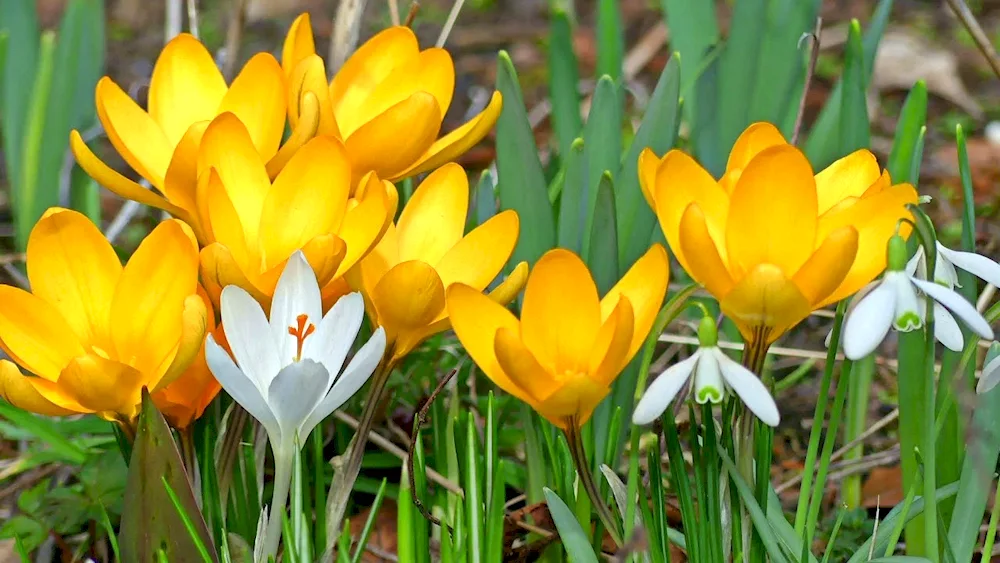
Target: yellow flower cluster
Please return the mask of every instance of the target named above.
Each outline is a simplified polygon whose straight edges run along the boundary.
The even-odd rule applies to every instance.
[[[505,210],[466,234],[469,188],[466,171],[452,161],[480,141],[495,124],[503,104],[497,92],[482,113],[443,137],[440,128],[454,91],[455,68],[446,50],[422,49],[408,27],[391,27],[364,43],[328,83],[324,63],[316,54],[308,16],[302,14],[289,29],[280,62],[265,52],[252,57],[228,86],[207,49],[191,35],[171,39],[155,63],[145,110],[107,76],[96,85],[97,113],[113,147],[152,190],[124,176],[99,159],[74,130],[70,143],[78,164],[109,191],[172,214],[146,237],[124,267],[99,230],[82,215],[65,209],[51,209],[32,230],[27,252],[31,292],[0,285],[0,345],[15,363],[0,361],[0,396],[28,410],[45,414],[92,413],[130,425],[145,386],[173,425],[184,429],[220,391],[203,358],[207,333],[224,346],[224,328],[215,321],[222,287],[236,284],[268,308],[279,276],[293,252],[301,250],[318,278],[325,310],[350,290],[361,290],[371,323],[387,332],[385,361],[390,368],[431,335],[452,328],[487,376],[561,428],[584,424],[651,330],[667,289],[669,261],[664,247],[656,243],[602,299],[588,270],[577,255],[556,248],[539,259],[532,272],[521,262],[488,295],[483,293],[505,267],[518,240],[517,213]],[[807,159],[770,124],[753,124],[734,146],[725,176],[718,182],[683,152],[671,151],[661,159],[648,150],[639,159],[641,186],[679,263],[713,294],[747,339],[766,346],[816,308],[851,295],[883,270],[885,243],[917,194],[910,185],[893,185],[868,151],[857,151],[814,176]],[[398,216],[399,198],[392,182],[430,171]],[[520,321],[505,308],[526,287]]]

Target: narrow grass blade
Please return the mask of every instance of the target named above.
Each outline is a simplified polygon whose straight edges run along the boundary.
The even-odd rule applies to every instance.
[[[548,488],[543,489],[547,505],[570,561],[574,563],[599,563],[590,543],[588,536],[572,511],[555,492]]]
[[[867,81],[860,25],[857,20],[852,20],[849,26],[843,82],[839,131],[840,142],[837,151],[837,156],[844,156],[858,149],[870,147],[870,134],[866,100]]]
[[[734,463],[722,447],[716,450],[722,461],[723,466],[729,475],[730,481],[737,489],[744,506],[750,514],[755,529],[764,545],[770,560],[776,563],[788,563],[789,560],[781,548],[780,540],[771,525],[765,513],[757,502],[752,489],[743,479]],[[711,451],[706,455],[714,455]]]
[[[619,0],[597,0],[597,74],[609,76],[616,81],[621,78],[625,47],[625,39]]]
[[[489,171],[484,171],[481,175],[475,191],[475,212],[474,217],[475,224],[469,227],[481,225],[496,214],[497,208],[497,204],[494,184],[493,179]]]
[[[617,251],[617,235],[614,190],[613,181],[609,173],[604,173],[600,178],[596,191],[596,202],[593,227],[587,236],[590,240],[589,249],[586,255],[586,262],[595,279],[599,293],[603,295],[609,291],[617,281],[619,268]]]
[[[589,237],[584,236],[588,231],[584,229],[588,216],[588,210],[585,202],[589,200],[588,194],[589,190],[584,140],[578,137],[572,144],[565,158],[565,168],[564,185],[560,199],[560,206],[558,222],[558,243],[559,247],[568,249],[581,256],[586,256],[583,249],[590,244]]]
[[[688,92],[699,75],[697,71],[701,67],[712,46],[719,41],[719,32],[714,5],[710,2],[692,2],[688,0],[662,0],[661,4],[667,25],[671,35],[670,40],[671,47],[685,64],[681,72],[681,91]],[[685,103],[685,112],[690,120],[694,110],[703,101],[694,96]]]
[[[3,126],[0,130],[3,136],[4,159],[8,168],[8,176],[14,185],[19,182],[22,174],[22,154],[29,113],[28,109],[32,104],[32,87],[39,59],[40,32],[35,0],[2,0],[0,4],[0,33],[7,34],[6,51],[0,94],[0,113],[3,117]]]
[[[465,493],[465,507],[469,536],[468,552],[472,561],[476,561],[482,557],[485,546],[482,471],[477,429],[473,417],[468,415],[465,436],[463,489]]]
[[[31,93],[31,101],[27,109],[24,136],[20,143],[22,148],[19,170],[22,174],[14,180],[13,201],[15,232],[15,242],[18,249],[22,251],[26,248],[29,233],[42,214],[36,208],[51,198],[52,186],[41,185],[44,144],[44,134],[46,111],[51,93],[54,70],[55,44],[55,34],[47,30],[41,37],[37,70]],[[48,189],[48,194],[39,192]]]
[[[603,174],[609,173],[613,179],[619,171],[622,152],[622,97],[621,88],[606,74],[599,79],[594,92],[593,101],[583,133],[585,145],[585,158],[588,168],[586,186],[597,186]],[[584,231],[583,254],[587,256],[590,246],[589,236],[592,232],[598,196],[598,191],[592,188],[588,192],[586,225]]]
[[[0,416],[20,429],[32,434],[54,451],[65,461],[74,465],[81,465],[87,458],[87,452],[60,432],[50,419],[38,416],[22,410],[6,402],[0,401]]]
[[[558,143],[560,159],[565,160],[573,141],[579,134],[582,128],[580,109],[578,62],[573,50],[572,35],[572,26],[569,15],[563,10],[556,8],[550,15],[548,63],[549,75],[549,95],[552,105],[552,122]]]
[[[920,135],[926,121],[928,98],[926,83],[921,79],[915,84],[908,94],[898,118],[892,147],[886,167],[894,183],[907,182],[915,183],[917,179],[911,177],[915,152]]]
[[[369,513],[361,532],[358,541],[355,551],[351,559],[351,563],[358,563],[360,562],[369,538],[372,531],[384,498],[386,491],[387,480],[384,477],[370,508]]]

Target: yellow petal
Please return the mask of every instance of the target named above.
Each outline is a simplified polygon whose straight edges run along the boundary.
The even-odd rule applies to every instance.
[[[11,404],[27,411],[47,416],[60,416],[72,414],[79,412],[61,407],[48,400],[37,391],[28,378],[22,374],[15,364],[6,360],[0,360],[0,397]]]
[[[373,170],[381,177],[392,178],[415,162],[433,143],[439,132],[442,115],[433,96],[425,92],[418,91],[361,126],[348,137],[345,144],[354,166],[355,176],[359,177],[369,170]]]
[[[589,419],[597,405],[609,394],[610,388],[602,385],[584,374],[578,374],[564,382],[561,387],[544,401],[537,405],[536,410],[545,418],[561,429],[566,430],[572,420],[578,427],[583,425]]]
[[[682,214],[690,203],[697,202],[705,215],[709,231],[719,247],[723,247],[725,228],[729,206],[728,196],[715,181],[712,176],[688,155],[678,150],[671,150],[663,158],[657,170],[655,192],[656,212],[661,227],[672,252],[685,270],[689,270],[687,257],[682,250],[679,237],[679,231]]]
[[[344,240],[334,234],[325,234],[316,237],[307,242],[301,249],[317,278],[318,283],[322,287],[330,283],[334,278],[345,260],[349,250]]]
[[[149,113],[162,129],[170,146],[176,146],[190,125],[199,121],[210,120],[215,116],[227,90],[226,84],[212,56],[200,42],[189,34],[182,33],[168,42],[161,52],[154,67],[149,88],[148,101]]]
[[[518,263],[508,276],[491,291],[488,295],[490,299],[501,305],[506,305],[514,300],[524,287],[527,281],[529,273],[528,263],[523,261]]]
[[[282,70],[276,59],[269,53],[258,53],[249,60],[234,80],[218,108],[217,113],[231,112],[238,117],[245,126],[258,152],[265,161],[270,159],[277,151],[284,132],[287,107],[287,96]]]
[[[814,179],[808,160],[798,149],[790,145],[780,145],[761,151],[745,168],[732,194],[726,226],[726,241],[728,269],[736,280],[758,264],[767,263],[777,266],[789,276],[799,269],[815,248],[817,215],[817,199]]]
[[[398,263],[398,243],[396,229],[391,223],[382,238],[375,246],[357,265],[355,279],[357,283],[352,282],[353,286],[364,293],[367,299],[371,295],[375,286],[390,268]]]
[[[139,370],[126,364],[105,358],[95,354],[90,354],[73,359],[59,375],[59,386],[82,406],[98,413],[117,413],[126,418],[132,419],[137,413],[141,398],[141,390],[144,384],[143,375]]]
[[[318,105],[319,115],[318,133],[322,135],[327,135],[341,138],[341,133],[333,113],[332,105],[329,95],[329,88],[326,78],[326,71],[323,61],[318,55],[310,54],[297,64],[289,78],[288,93],[288,110],[289,123],[293,129],[298,126],[300,116],[306,112],[303,107],[306,96],[312,94],[316,99]]]
[[[187,226],[176,220],[168,220],[158,225],[141,243],[124,268],[111,307],[111,335],[119,359],[126,362],[145,374],[155,373],[178,344],[182,331],[184,302],[187,297],[196,293],[198,274],[198,246]]]
[[[212,309],[208,296],[203,294],[203,290],[199,287],[199,293],[186,298],[183,305],[181,335],[175,351],[168,367],[161,377],[148,380],[150,391],[154,392],[163,389],[178,380],[189,368],[203,350],[206,335],[209,329],[209,313]]]
[[[669,273],[669,260],[665,249],[659,244],[653,244],[649,250],[639,259],[601,301],[601,321],[607,320],[618,305],[620,296],[627,298],[631,307],[635,324],[631,333],[631,341],[626,355],[625,364],[631,359],[643,344],[645,339],[653,324],[662,304],[668,283]]]
[[[884,169],[878,179],[873,182],[865,191],[862,195],[861,198],[871,197],[884,190],[892,186],[890,175],[888,171]]]
[[[348,210],[340,227],[338,233],[347,245],[347,252],[334,277],[341,277],[372,251],[386,231],[391,220],[388,213],[384,189],[380,184],[378,189],[370,191],[362,200]]]
[[[70,135],[70,146],[78,164],[96,181],[106,188],[124,198],[164,210],[176,217],[184,219],[189,217],[186,211],[168,201],[164,198],[130,180],[108,166],[95,155],[84,142],[78,131],[73,130]]]
[[[267,174],[264,162],[257,152],[245,127],[233,113],[223,113],[211,122],[204,135],[199,153],[198,171],[199,177],[211,167],[216,169],[239,217],[244,231],[245,241],[257,241],[262,211],[271,183]]]
[[[264,250],[265,268],[269,269],[284,260],[314,237],[333,232],[345,213],[351,178],[351,168],[340,142],[331,137],[315,137],[295,154],[276,179],[265,200],[261,217],[258,244]]]
[[[808,316],[812,309],[809,303],[796,286],[777,266],[770,264],[760,264],[749,271],[720,302],[723,312],[733,320],[746,340],[754,345],[758,342],[771,343],[787,330]]]
[[[250,262],[250,251],[245,239],[244,230],[239,216],[216,169],[211,167],[199,183],[199,205],[203,207],[204,224],[211,237],[211,241],[220,243],[228,248],[238,262],[245,266]]]
[[[198,174],[198,150],[202,139],[209,122],[201,121],[191,125],[180,141],[175,149],[166,173],[163,188],[163,193],[170,202],[187,211],[191,217],[197,217],[196,193]]]
[[[116,84],[109,77],[103,77],[97,84],[95,97],[98,116],[112,145],[132,168],[158,188],[162,186],[173,148],[183,134],[189,124],[184,125],[175,139],[171,139],[165,132],[163,125],[156,122],[154,117],[144,111]]]
[[[617,306],[600,328],[593,349],[590,359],[589,374],[593,380],[603,385],[608,386],[612,383],[632,357],[631,349],[634,341],[642,343],[644,338],[635,338],[634,330],[636,325],[633,309],[628,298],[623,295],[617,301]]]
[[[680,235],[681,247],[686,255],[691,257],[687,270],[693,279],[704,286],[717,299],[722,299],[732,288],[734,281],[720,256],[718,248],[710,236],[704,215],[697,204],[691,203],[685,211],[681,221]]]
[[[548,397],[558,389],[559,381],[540,364],[521,340],[518,328],[500,327],[495,332],[493,347],[496,359],[500,367],[515,387],[518,392],[512,394],[524,400],[533,406]]]
[[[4,350],[20,365],[32,373],[50,381],[56,381],[61,371],[72,359],[85,353],[85,349],[66,320],[54,305],[18,288],[0,285],[0,329]]]
[[[780,131],[772,124],[767,122],[757,122],[749,126],[738,138],[731,151],[727,162],[726,173],[728,174],[745,169],[752,159],[764,150],[773,146],[786,145],[787,143]]]
[[[517,332],[519,324],[517,319],[510,311],[486,297],[481,292],[462,284],[453,284],[447,291],[448,314],[455,332],[465,349],[484,373],[499,387],[522,400],[529,400],[527,395],[504,371],[500,366],[495,352],[495,336],[501,328]]]
[[[202,249],[199,257],[201,278],[205,288],[211,299],[214,306],[218,307],[222,289],[228,285],[236,285],[247,291],[254,299],[263,304],[270,304],[270,297],[257,288],[248,278],[238,262],[234,259],[229,249],[224,245],[217,243],[213,243]]]
[[[122,268],[116,253],[98,228],[85,216],[75,211],[58,208],[50,208],[32,230],[27,247],[27,274],[34,294],[57,308],[69,324],[80,341],[103,345],[107,337],[110,307]]]
[[[484,110],[464,124],[436,140],[414,164],[390,179],[395,181],[434,169],[446,163],[454,160],[471,149],[478,143],[493,129],[502,109],[502,97],[500,92],[494,92],[488,105]]]
[[[437,264],[452,247],[462,238],[468,209],[469,188],[466,174],[460,165],[450,163],[440,168],[427,177],[414,191],[412,197],[404,208],[397,224],[400,260],[421,260],[429,264]]]
[[[274,156],[266,163],[267,176],[273,180],[280,172],[292,157],[307,141],[315,136],[319,127],[319,104],[314,94],[306,93],[303,98],[299,108],[302,112],[290,136]]]
[[[330,97],[333,102],[335,114],[339,123],[362,111],[370,94],[396,67],[407,63],[418,56],[419,50],[417,39],[412,30],[404,26],[393,26],[377,34],[360,46],[336,73],[330,84]],[[354,131],[358,126],[345,127],[342,124],[342,131]]]
[[[852,226],[845,226],[830,233],[816,251],[796,273],[792,279],[809,303],[816,307],[835,291],[844,279],[854,262],[858,247],[858,230]]]
[[[660,159],[652,150],[647,147],[640,153],[638,161],[638,173],[640,186],[643,196],[650,208],[655,211],[657,209],[654,196],[656,184],[657,170],[660,164]]]
[[[886,246],[901,218],[912,219],[912,214],[904,207],[908,203],[917,204],[918,194],[910,184],[897,184],[881,191],[870,197],[862,198],[855,204],[838,211],[825,214],[820,218],[818,236],[825,237],[834,231],[845,226],[854,226],[858,232],[858,248],[856,257],[850,270],[839,287],[825,299],[823,304],[833,303],[858,291],[882,272],[886,265]],[[909,233],[905,224],[902,231],[904,235]]]
[[[283,44],[281,62],[283,71],[286,77],[290,77],[299,62],[311,55],[315,55],[315,45],[311,25],[310,14],[302,13],[294,20],[289,29]]]
[[[436,269],[446,287],[457,281],[481,290],[485,289],[507,262],[517,242],[519,225],[518,217],[515,211],[507,210],[496,215],[474,229],[449,250],[437,264]]]
[[[430,323],[445,307],[444,288],[438,275],[430,265],[419,261],[404,261],[391,268],[376,285],[372,293],[372,297],[381,326],[385,327],[390,336],[398,336],[405,332],[414,331]]]
[[[866,149],[860,149],[837,160],[815,176],[815,180],[818,199],[818,213],[824,213],[845,198],[862,196],[869,187],[880,178],[880,168],[874,155]]]
[[[601,321],[600,305],[596,286],[589,271],[580,258],[571,252],[563,249],[555,249],[547,252],[539,259],[529,277],[523,301],[521,320],[521,338],[538,360],[548,371],[558,374],[566,372],[587,372],[590,353]]]

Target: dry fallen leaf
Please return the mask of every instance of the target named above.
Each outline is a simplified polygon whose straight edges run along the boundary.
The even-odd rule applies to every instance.
[[[866,508],[873,508],[877,506],[884,508],[890,508],[902,502],[904,498],[901,469],[899,465],[888,467],[881,467],[873,469],[864,483],[862,489],[862,506]]]

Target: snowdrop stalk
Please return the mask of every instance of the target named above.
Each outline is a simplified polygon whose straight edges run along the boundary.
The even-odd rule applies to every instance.
[[[272,501],[261,554],[264,561],[277,554],[296,451],[318,424],[348,400],[370,377],[385,350],[385,333],[381,328],[359,349],[345,369],[341,371],[364,317],[363,299],[357,292],[342,297],[324,317],[319,285],[312,269],[301,252],[297,251],[288,261],[277,285],[268,318],[259,304],[239,286],[226,286],[221,295],[222,318],[232,357],[209,335],[206,345],[206,358],[210,368],[224,389],[265,428],[274,457],[275,473]]]

